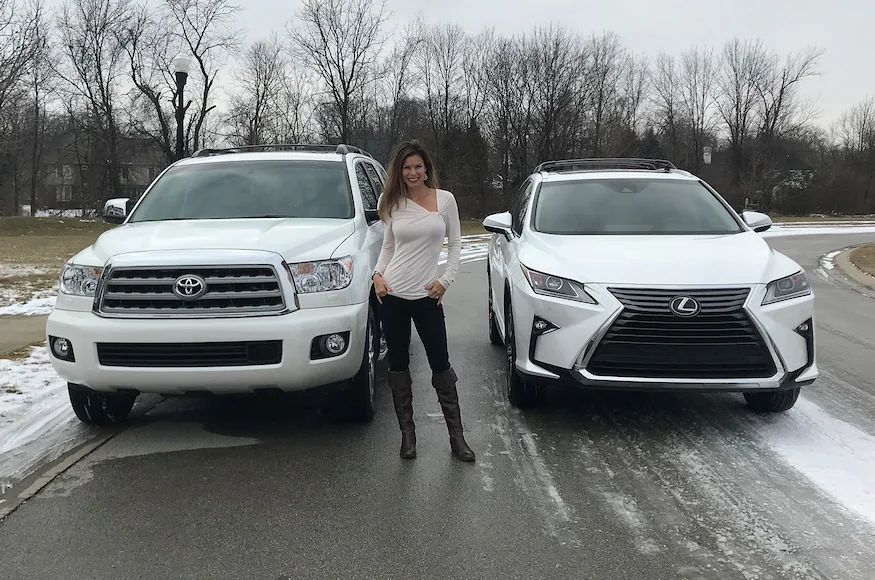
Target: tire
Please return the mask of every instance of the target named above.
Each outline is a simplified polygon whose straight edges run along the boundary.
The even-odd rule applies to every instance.
[[[760,393],[744,393],[744,397],[749,407],[755,411],[768,413],[783,412],[792,408],[795,404],[801,392],[801,388],[797,388],[774,392]]]
[[[508,399],[511,405],[517,408],[531,408],[542,404],[545,398],[545,388],[522,377],[516,368],[516,346],[514,325],[511,305],[509,298],[506,302],[505,328],[506,332],[506,339],[505,343],[507,356],[506,375],[506,391]]]
[[[498,328],[493,306],[493,299],[491,283],[491,273],[487,268],[488,294],[488,319],[489,337],[491,344],[499,346],[504,345],[504,340]]]
[[[99,392],[78,384],[68,383],[68,391],[71,404],[78,419],[87,424],[102,426],[120,424],[126,421],[131,411],[137,397],[137,393]]]
[[[375,330],[376,322],[373,310],[369,305],[368,312],[368,319],[364,349],[361,365],[355,376],[351,379],[345,395],[341,411],[341,418],[348,421],[367,423],[371,421],[375,414],[375,382],[376,365],[379,349],[379,345]]]

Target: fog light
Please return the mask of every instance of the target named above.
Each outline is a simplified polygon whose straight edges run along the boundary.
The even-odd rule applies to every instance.
[[[796,327],[796,331],[802,333],[806,333],[810,330],[810,326],[808,322],[806,321]]]
[[[554,324],[535,315],[532,328],[534,333],[538,335],[546,334],[546,333],[558,330],[558,327]]]
[[[346,347],[346,340],[339,334],[332,334],[325,338],[324,344],[325,348],[329,354],[337,355],[343,352]]]
[[[61,337],[50,337],[50,347],[55,357],[59,359],[71,362],[75,360],[72,345],[68,339]]]

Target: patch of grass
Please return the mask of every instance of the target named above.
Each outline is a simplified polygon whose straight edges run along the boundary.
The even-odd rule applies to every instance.
[[[0,264],[37,265],[53,267],[60,267],[71,257],[94,242],[100,234],[112,228],[113,224],[69,218],[1,217],[0,222]]]
[[[861,246],[851,251],[849,259],[856,267],[865,272],[871,276],[875,276],[875,243]]]
[[[472,220],[463,220],[460,222],[461,226],[461,233],[463,236],[470,235],[487,234],[488,232],[483,228],[482,224],[482,220],[470,219]]]
[[[0,276],[0,306],[4,305],[4,303],[27,302],[40,293],[52,288],[58,283],[59,271],[52,271],[49,273],[37,273],[25,275]]]
[[[784,222],[788,223],[801,222],[825,222],[848,221],[868,221],[875,222],[875,216],[867,215],[865,216],[772,216],[773,222]]]
[[[44,346],[45,341],[35,341],[29,344],[4,353],[0,353],[0,359],[18,361],[26,360],[31,354],[31,348],[34,347]]]
[[[101,221],[85,220],[77,218],[42,218],[20,217],[0,217],[0,237],[34,236],[61,236],[91,234],[96,238],[99,234],[115,226]]]

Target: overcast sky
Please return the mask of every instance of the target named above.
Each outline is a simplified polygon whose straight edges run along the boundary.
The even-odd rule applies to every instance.
[[[805,81],[806,95],[817,98],[820,115],[818,123],[826,127],[847,109],[875,92],[875,35],[873,31],[875,2],[870,0],[553,0],[388,0],[387,5],[398,28],[421,12],[430,22],[453,21],[474,33],[491,26],[499,33],[512,34],[531,30],[535,25],[559,22],[585,35],[610,30],[620,35],[626,47],[639,54],[655,56],[661,49],[677,55],[694,45],[721,48],[725,41],[734,37],[763,39],[765,45],[783,55],[815,44],[827,51],[820,62],[821,76]],[[240,24],[250,40],[265,38],[274,30],[284,34],[286,23],[295,16],[300,0],[237,0],[243,8]],[[63,0],[49,0],[49,5],[58,5]]]
[[[655,55],[661,50],[677,54],[694,45],[720,47],[731,37],[762,38],[766,46],[784,54],[815,44],[827,50],[821,62],[822,76],[806,81],[809,96],[817,97],[821,116],[818,123],[826,126],[846,109],[875,92],[875,35],[873,31],[875,3],[871,0],[550,0],[387,0],[387,6],[394,14],[393,22],[402,24],[421,12],[431,21],[452,21],[475,33],[488,26],[507,34],[528,31],[535,25],[559,22],[585,35],[610,29],[619,34],[628,48],[640,54]],[[252,37],[266,36],[273,29],[284,30],[283,23],[293,16],[299,4],[299,0],[244,0],[245,12],[242,25]]]

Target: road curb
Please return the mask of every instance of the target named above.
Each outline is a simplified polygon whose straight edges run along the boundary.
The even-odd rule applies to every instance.
[[[126,425],[115,427],[109,432],[91,441],[85,443],[79,448],[67,453],[63,458],[55,462],[47,469],[38,475],[22,490],[11,499],[0,505],[0,523],[27,501],[36,495],[55,479],[86,457],[131,426],[130,422]],[[132,418],[140,419],[163,402],[167,397],[138,409]]]
[[[872,242],[868,242],[845,247],[822,255],[819,259],[819,272],[831,280],[864,296],[875,299],[875,278],[856,267],[849,259],[850,253],[855,249],[861,246],[867,245]]]

